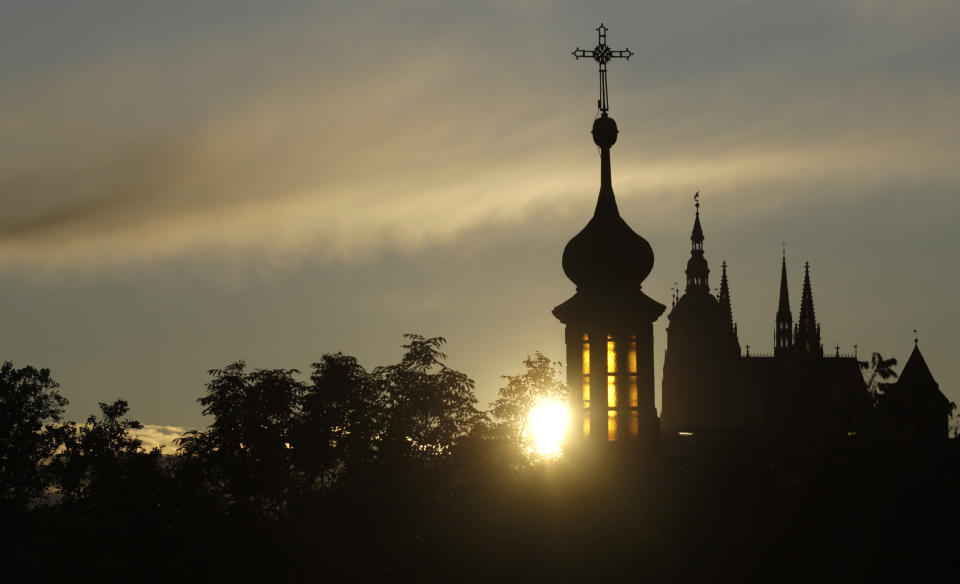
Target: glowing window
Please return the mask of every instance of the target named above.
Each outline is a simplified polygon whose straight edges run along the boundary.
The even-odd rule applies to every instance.
[[[630,383],[629,390],[629,406],[634,407],[638,407],[638,391],[637,376],[631,376],[629,383]]]
[[[590,342],[584,342],[582,352],[582,374],[587,376],[590,372]]]
[[[608,375],[607,390],[607,397],[608,407],[617,407],[617,400],[616,375]]]
[[[630,373],[637,373],[637,345],[636,341],[631,341],[628,354],[628,367]]]
[[[588,375],[583,378],[583,403],[584,407],[589,407],[590,401],[590,380]]]
[[[629,426],[630,436],[633,438],[639,438],[639,412],[635,411],[631,411],[629,419]]]
[[[608,411],[608,441],[615,441],[617,437],[617,411]]]
[[[589,438],[590,432],[590,421],[589,412],[588,410],[584,412],[583,427],[583,432],[584,438]]]
[[[616,372],[616,352],[615,341],[611,340],[607,340],[607,372],[612,373]]]

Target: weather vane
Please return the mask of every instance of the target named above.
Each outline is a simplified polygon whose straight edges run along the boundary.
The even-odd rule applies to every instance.
[[[598,103],[599,110],[605,115],[609,109],[607,82],[606,74],[607,72],[607,63],[614,58],[621,58],[628,59],[634,54],[629,49],[621,50],[612,50],[606,44],[606,33],[609,29],[602,24],[596,29],[598,32],[598,45],[592,50],[583,50],[578,47],[572,53],[578,60],[581,58],[592,58],[599,64],[600,96]]]

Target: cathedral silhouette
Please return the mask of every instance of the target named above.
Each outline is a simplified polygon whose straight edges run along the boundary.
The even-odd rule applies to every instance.
[[[723,263],[718,297],[712,294],[697,192],[685,291],[674,293],[668,315],[667,342],[662,381],[662,411],[659,417],[654,402],[653,324],[667,308],[642,291],[642,284],[653,268],[654,254],[649,242],[632,230],[619,213],[612,186],[610,150],[617,140],[618,128],[608,109],[606,65],[613,58],[630,58],[630,50],[614,51],[605,45],[607,28],[600,24],[598,45],[592,50],[574,50],[573,56],[593,59],[599,64],[600,84],[599,116],[593,122],[592,137],[600,152],[601,172],[600,189],[593,217],[567,244],[562,257],[563,271],[576,286],[576,294],[552,310],[565,327],[567,381],[572,390],[573,432],[589,445],[654,452],[729,455],[801,443],[807,448],[829,447],[857,441],[926,441],[946,438],[948,421],[954,407],[940,390],[916,345],[897,383],[880,384],[881,395],[870,393],[857,355],[824,354],[819,324],[816,320],[809,262],[805,264],[799,315],[795,324],[790,306],[785,250],[781,262],[779,305],[774,316],[773,354],[760,355],[741,350],[733,315],[727,265]]]

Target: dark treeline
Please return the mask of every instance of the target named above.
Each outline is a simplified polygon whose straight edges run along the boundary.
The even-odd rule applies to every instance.
[[[183,436],[175,456],[145,450],[134,434],[141,425],[128,417],[128,404],[120,399],[80,424],[63,420],[65,401],[49,371],[4,364],[0,372],[0,515],[5,534],[2,558],[3,581],[61,581],[179,580],[212,582],[401,581],[792,581],[811,577],[828,581],[888,580],[893,575],[921,582],[955,577],[959,525],[960,451],[956,438],[924,449],[846,445],[841,448],[794,449],[762,458],[725,459],[721,466],[635,452],[568,452],[560,461],[540,461],[525,450],[523,414],[537,397],[562,395],[565,390],[554,363],[539,353],[526,361],[526,373],[508,378],[489,412],[479,409],[470,378],[445,366],[441,339],[411,335],[399,363],[367,371],[350,355],[325,354],[313,365],[306,383],[291,369],[248,370],[241,361],[213,371],[199,402],[211,425]]]

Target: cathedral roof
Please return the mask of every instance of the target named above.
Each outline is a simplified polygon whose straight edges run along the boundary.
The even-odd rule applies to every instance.
[[[885,384],[883,397],[888,404],[897,403],[898,407],[917,408],[933,407],[946,409],[948,413],[953,410],[953,405],[940,389],[924,359],[916,342],[915,346],[905,365],[901,374],[895,383]]]
[[[686,312],[708,310],[717,314],[722,315],[723,313],[721,305],[713,295],[705,291],[697,291],[683,294],[676,303],[671,313],[671,319],[674,313],[682,313]]]
[[[915,346],[904,367],[898,381],[902,385],[906,385],[919,388],[939,388],[922,355],[917,344]]]

